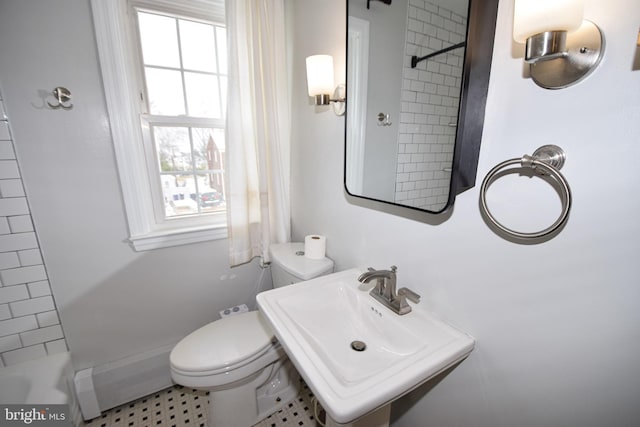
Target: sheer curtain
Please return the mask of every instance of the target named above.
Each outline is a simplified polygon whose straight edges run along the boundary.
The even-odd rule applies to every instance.
[[[267,263],[269,259],[268,249],[271,243],[287,242],[290,238],[290,203],[289,199],[290,145],[290,120],[285,38],[285,19],[284,0],[226,0],[227,29],[229,50],[229,69],[227,127],[227,207],[231,266],[244,263],[260,255]]]

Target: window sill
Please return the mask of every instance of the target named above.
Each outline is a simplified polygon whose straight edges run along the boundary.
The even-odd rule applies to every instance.
[[[227,238],[228,234],[226,225],[222,225],[215,227],[198,228],[166,231],[158,231],[130,237],[129,240],[134,250],[138,252],[201,242],[223,239]]]

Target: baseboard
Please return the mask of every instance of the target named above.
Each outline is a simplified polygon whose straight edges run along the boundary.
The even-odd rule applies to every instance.
[[[174,345],[170,345],[147,352],[131,356],[112,362],[80,371],[75,374],[75,386],[79,403],[84,419],[88,420],[99,416],[101,412],[140,398],[169,387],[173,385],[170,374],[169,354]]]

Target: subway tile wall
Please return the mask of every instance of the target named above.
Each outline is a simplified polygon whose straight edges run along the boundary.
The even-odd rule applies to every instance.
[[[67,346],[61,326],[28,205],[13,144],[9,121],[5,112],[4,103],[0,91],[0,366],[6,366],[60,352],[67,351]]]
[[[466,18],[453,12],[423,0],[410,0],[409,4],[403,80],[401,111],[399,126],[398,155],[395,200],[402,204],[435,211],[441,210],[447,201],[454,147],[463,64],[464,49],[460,48],[419,63],[416,68],[411,69],[411,55],[421,57],[464,41],[466,36]]]

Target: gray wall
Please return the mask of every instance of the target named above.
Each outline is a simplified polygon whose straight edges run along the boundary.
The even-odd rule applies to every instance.
[[[227,240],[135,253],[126,242],[128,232],[108,122],[88,0],[21,0],[0,2],[0,81],[27,196],[59,314],[76,370],[97,365],[174,343],[191,331],[219,317],[218,310],[241,303],[252,305],[261,269],[255,263],[232,269],[228,267]],[[74,108],[69,111],[45,109],[43,97],[61,84],[72,91]]]
[[[393,407],[394,426],[403,427],[624,426],[640,425],[640,372],[637,361],[640,350],[640,232],[640,183],[637,166],[640,150],[640,72],[631,70],[638,32],[639,3],[634,0],[586,1],[586,17],[599,23],[608,39],[606,57],[595,73],[579,85],[560,91],[545,91],[523,76],[522,46],[512,46],[512,0],[501,0],[482,148],[478,173],[479,182],[496,163],[525,154],[546,143],[560,144],[569,155],[563,171],[573,188],[574,204],[569,223],[558,237],[541,245],[516,245],[494,235],[482,220],[478,207],[478,186],[458,196],[450,218],[436,226],[359,207],[346,201],[342,185],[343,139],[344,120],[330,113],[316,113],[306,102],[303,57],[319,50],[344,57],[344,0],[294,0],[296,41],[294,46],[292,189],[294,238],[313,232],[327,235],[327,253],[337,261],[337,268],[398,265],[400,285],[411,287],[423,295],[422,308],[432,310],[477,338],[477,347],[469,358],[445,377],[416,391]],[[557,198],[543,180],[509,179],[490,193],[490,203],[508,224],[531,229],[551,222],[559,213]],[[537,208],[527,205],[526,196],[542,200]],[[327,21],[337,30],[326,31]]]

